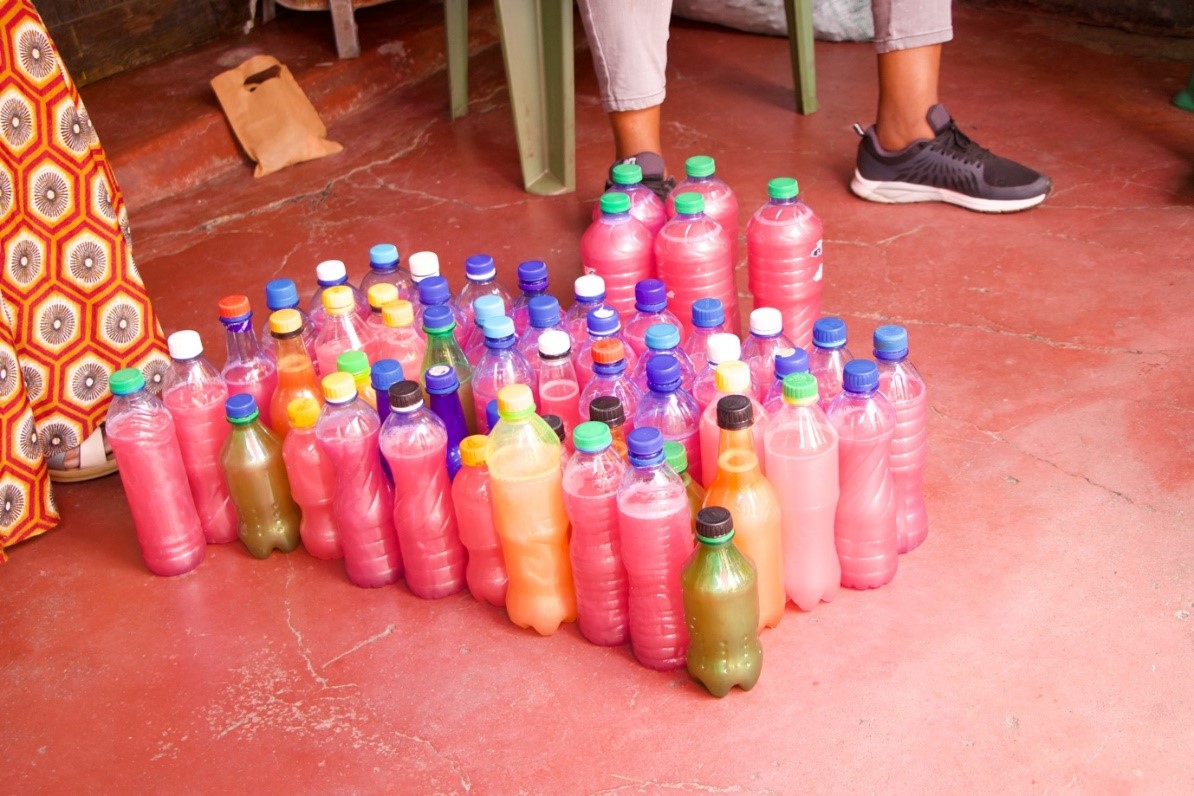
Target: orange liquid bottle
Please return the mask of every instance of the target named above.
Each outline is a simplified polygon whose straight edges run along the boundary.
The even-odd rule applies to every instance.
[[[278,383],[270,403],[270,427],[279,438],[284,440],[290,429],[287,409],[291,401],[300,398],[312,398],[322,405],[322,393],[313,363],[307,351],[303,338],[304,324],[302,316],[296,309],[282,309],[272,313],[269,318],[270,333],[275,342],[277,362]]]

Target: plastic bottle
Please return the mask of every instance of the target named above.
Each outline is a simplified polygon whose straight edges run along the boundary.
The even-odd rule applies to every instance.
[[[467,413],[462,404],[459,393],[459,380],[453,368],[447,365],[435,365],[425,373],[425,387],[428,398],[428,407],[443,423],[447,433],[446,462],[449,477],[454,479],[460,469],[462,461],[459,445],[468,435]]]
[[[528,303],[528,327],[517,340],[516,349],[528,362],[534,371],[538,371],[538,340],[545,331],[554,330],[565,332],[561,317],[559,302],[553,295],[534,296]]]
[[[587,336],[587,318],[589,311],[602,307],[613,308],[605,302],[606,292],[604,280],[596,274],[584,274],[574,281],[574,302],[564,315],[563,322],[566,330],[575,345]]]
[[[581,238],[581,263],[586,273],[598,275],[603,279],[606,291],[606,302],[620,314],[628,315],[633,312],[635,283],[656,276],[655,250],[653,244],[654,234],[631,213],[631,201],[627,194],[613,192],[602,195],[599,201],[600,216],[592,222]]]
[[[301,315],[292,309],[274,311],[270,316],[269,323],[272,338],[275,342],[277,377],[277,386],[271,398],[270,408],[271,428],[281,441],[289,434],[290,426],[287,408],[291,401],[302,397],[311,398],[321,404],[322,396],[314,364],[307,352],[302,340],[303,323]]]
[[[426,340],[416,331],[412,304],[402,299],[383,306],[382,313],[384,328],[380,330],[376,340],[376,361],[383,359],[391,359],[400,363],[404,374],[417,374],[421,372],[426,350]]]
[[[581,421],[579,401],[580,388],[571,359],[570,341],[566,334],[559,330],[547,330],[538,340],[538,392],[537,405],[544,414],[555,414],[561,418],[566,433],[570,433]]]
[[[687,335],[694,302],[702,298],[716,298],[721,301],[725,312],[727,329],[735,335],[739,333],[738,298],[731,250],[722,227],[704,212],[704,200],[698,193],[683,193],[676,197],[677,215],[667,222],[654,242],[657,274],[670,288],[672,309],[681,319]]]
[[[561,445],[561,468],[566,463],[572,451],[562,419],[558,415],[552,414],[542,414],[540,416],[557,437]]]
[[[695,370],[691,360],[680,346],[680,331],[678,326],[670,323],[659,323],[648,328],[644,340],[647,345],[637,364],[631,378],[644,394],[648,391],[647,374],[648,363],[654,358],[661,356],[671,356],[680,366],[682,388],[691,393],[695,380]]]
[[[777,626],[782,619],[786,600],[781,549],[781,520],[779,499],[776,490],[763,474],[760,465],[763,446],[757,446],[752,427],[755,422],[754,406],[749,397],[742,395],[727,395],[718,400],[716,408],[720,435],[717,459],[717,472],[707,490],[705,505],[724,507],[730,511],[736,531],[735,544],[757,567],[760,614],[758,629]]]
[[[460,540],[451,497],[451,484],[446,467],[448,439],[445,426],[437,416],[424,407],[422,392],[417,382],[406,380],[391,386],[388,396],[391,412],[380,432],[379,446],[392,472],[403,475],[395,479],[393,517],[401,550],[407,586],[414,595],[426,599],[439,599],[465,589],[467,553]]]
[[[465,315],[452,301],[452,294],[446,278],[437,275],[427,277],[419,282],[418,287],[419,304],[415,307],[416,315],[416,324],[422,324],[422,319],[429,307],[436,306],[443,306],[448,308],[452,314],[455,322],[454,335],[458,344],[462,346],[468,329],[464,324]]]
[[[224,444],[231,432],[223,413],[228,390],[223,378],[203,355],[203,345],[197,332],[186,330],[171,334],[167,342],[173,362],[162,389],[161,397],[173,420],[172,434],[176,436],[192,498],[207,542],[215,544],[229,543],[237,539],[238,518],[225,479],[220,459]]]
[[[489,429],[480,425],[486,422],[485,407],[488,402],[497,396],[502,387],[511,384],[525,384],[535,393],[537,385],[535,374],[530,365],[515,347],[516,342],[514,324],[510,318],[503,316],[485,321],[486,351],[476,365],[473,376],[473,407],[480,432],[487,433]]]
[[[780,409],[783,404],[783,381],[788,375],[800,373],[808,373],[808,363],[809,359],[807,354],[802,348],[795,348],[785,352],[777,352],[773,359],[773,373],[774,377],[763,399],[763,405],[769,417]]]
[[[738,263],[739,205],[736,197],[730,186],[716,175],[714,158],[708,156],[698,155],[689,158],[685,163],[686,177],[678,183],[670,194],[666,206],[669,218],[682,214],[678,195],[688,192],[695,192],[703,197],[706,214],[720,226],[731,257],[731,267],[735,269]]]
[[[468,410],[474,407],[472,382],[473,372],[467,359],[457,343],[453,334],[455,322],[451,312],[447,307],[437,306],[428,309],[423,318],[424,329],[427,339],[427,345],[423,362],[418,372],[424,375],[432,367],[438,364],[448,365],[453,368],[460,384],[458,392],[461,403],[465,408],[465,419],[470,434],[477,432],[478,420],[473,412]]]
[[[603,423],[610,429],[613,449],[624,459],[628,461],[628,453],[625,423],[626,419],[624,409],[619,399],[613,396],[602,396],[592,400],[588,406],[590,420]]]
[[[727,333],[711,335],[707,344],[705,369],[697,372],[693,385],[692,392],[703,412],[714,401],[717,392],[716,381],[716,371],[719,365],[729,362],[741,361],[741,344],[737,336]],[[753,374],[747,366],[749,377],[749,394],[755,397],[758,393]]]
[[[371,361],[378,358],[378,346],[372,330],[355,312],[355,299],[352,291],[340,284],[326,289],[322,295],[326,316],[316,341],[317,358],[320,372],[325,375],[337,372],[336,359],[343,352],[351,350],[364,351]]]
[[[315,434],[315,426],[321,410],[321,402],[308,397],[302,397],[292,400],[286,409],[291,429],[283,443],[282,454],[293,498],[301,509],[300,535],[304,548],[313,557],[328,560],[339,560],[344,556],[333,510],[333,503],[336,485],[336,472],[331,461],[321,449]]]
[[[430,251],[419,251],[411,254],[408,259],[408,264],[412,285],[412,304],[417,297],[417,286],[423,280],[429,277],[440,275],[440,263],[437,253]]]
[[[495,521],[508,572],[506,606],[509,619],[519,627],[532,627],[543,636],[553,634],[561,623],[576,620],[576,606],[568,549],[569,525],[563,502],[560,443],[553,432],[535,413],[532,392],[527,385],[516,384],[503,387],[498,396],[500,420],[489,436],[486,456],[490,472]]]
[[[591,350],[593,361],[593,377],[581,391],[579,405],[584,408],[588,407],[594,398],[605,395],[612,395],[620,400],[627,418],[627,434],[634,427],[633,419],[642,395],[639,389],[628,377],[625,350],[621,341],[616,339],[608,339],[595,342]]]
[[[349,581],[360,587],[373,588],[394,583],[403,576],[402,562],[393,521],[393,490],[383,474],[378,446],[379,422],[377,413],[357,398],[354,380],[348,374],[333,373],[322,378],[325,405],[316,424],[316,435],[321,448],[337,473],[333,512],[339,531]]]
[[[105,429],[115,456],[144,562],[153,574],[163,576],[179,575],[196,568],[205,556],[204,533],[192,494],[175,430],[175,420],[160,400],[144,389],[144,377],[135,367],[115,371],[108,381],[113,397],[108,409]]]
[[[373,245],[369,250],[369,270],[361,280],[360,291],[367,296],[370,289],[376,284],[389,284],[394,286],[398,292],[398,298],[412,301],[415,295],[410,277],[400,269],[400,258],[397,246],[387,243]]]
[[[846,363],[853,360],[853,356],[846,347],[847,339],[846,324],[840,318],[824,317],[815,322],[813,330],[813,346],[809,351],[809,371],[817,379],[820,407],[827,412],[832,401],[842,390],[842,374]]]
[[[352,284],[348,279],[345,264],[339,260],[327,260],[316,265],[317,288],[309,305],[309,315],[317,333],[321,331],[326,319],[326,309],[322,294],[332,287],[345,286],[352,292],[354,311],[362,323],[368,319],[368,306],[365,294]]]
[[[639,164],[616,164],[611,170],[612,184],[606,193],[618,192],[627,195],[630,200],[629,213],[647,228],[653,238],[667,220],[667,213],[663,202],[654,191],[642,183],[642,171]],[[595,222],[601,218],[603,210],[599,200],[594,206],[591,219]]]
[[[498,408],[498,403],[497,399],[492,399],[486,406],[486,418],[488,426],[491,429],[495,427],[500,418],[500,414]],[[485,435],[476,435],[480,437]]]
[[[695,535],[697,514],[704,505],[706,491],[702,485],[689,474],[687,453],[683,445],[674,441],[666,441],[664,447],[666,460],[669,466],[679,475],[685,486],[693,519],[693,530]]]
[[[497,280],[494,258],[487,254],[474,254],[465,259],[465,283],[454,299],[455,304],[463,314],[463,327],[471,332],[474,320],[474,301],[483,296],[494,296],[502,301],[503,310],[500,314],[504,314],[504,308],[512,303],[511,295]]]
[[[479,602],[487,602],[500,608],[505,606],[508,577],[501,547],[494,521],[490,477],[486,462],[487,438],[482,435],[471,435],[459,443],[463,467],[452,483],[452,497],[461,542],[467,549],[466,581],[471,595]]]
[[[678,442],[684,447],[688,461],[695,463],[691,477],[701,480],[700,422],[701,411],[693,397],[682,387],[681,370],[678,361],[670,355],[665,354],[654,358],[649,363],[647,373],[649,390],[640,400],[634,415],[633,427],[654,427],[659,429],[666,440]]]
[[[693,303],[691,311],[691,327],[682,344],[682,348],[692,361],[695,375],[703,372],[707,363],[708,338],[715,334],[726,333],[724,309],[720,300],[715,298],[702,298]]]
[[[876,329],[873,336],[876,363],[879,371],[880,391],[892,404],[896,417],[896,428],[892,441],[890,464],[897,506],[897,540],[899,553],[906,553],[918,547],[927,537],[928,523],[923,490],[923,471],[927,457],[927,392],[924,380],[908,358],[908,334],[901,325],[883,325]]]
[[[750,383],[749,367],[739,361],[729,361],[718,366],[715,379],[716,392],[702,411],[700,423],[701,479],[704,486],[708,489],[717,473],[718,450],[721,435],[717,420],[717,405],[720,398],[730,395],[743,395],[749,398],[753,406],[753,423],[752,428],[756,454],[762,461],[764,432],[766,427],[766,412],[753,396]]]
[[[684,619],[681,571],[693,548],[692,523],[687,494],[682,480],[666,463],[663,451],[664,438],[658,429],[645,427],[633,430],[628,437],[630,467],[624,475],[617,496],[619,536],[623,564],[627,575],[630,634],[633,654],[642,664],[656,670],[676,669],[684,665],[688,642]]]
[[[843,374],[843,392],[834,399],[827,414],[839,436],[839,498],[835,515],[835,543],[842,571],[841,585],[848,588],[865,589],[882,586],[894,577],[898,565],[897,508],[889,460],[897,420],[895,411],[888,399],[879,392],[879,374],[875,363],[868,360],[854,360],[846,363]]]
[[[511,304],[510,316],[514,322],[517,336],[523,335],[529,325],[529,303],[532,298],[547,294],[549,278],[547,264],[541,260],[529,260],[519,264],[517,271],[520,293]]]
[[[370,364],[367,355],[361,351],[345,351],[337,357],[336,364],[338,371],[347,373],[353,377],[359,398],[376,411],[379,402],[379,398],[372,385]]]
[[[602,423],[590,421],[577,426],[574,436],[576,452],[571,455],[564,470],[563,483],[565,507],[571,524],[570,557],[576,593],[578,627],[582,635],[593,644],[616,647],[629,641],[627,576],[621,560],[618,532],[619,522],[617,495],[627,464],[612,447],[612,440],[608,427]]]
[[[371,285],[366,294],[370,312],[367,324],[376,338],[380,338],[385,332],[386,328],[384,320],[384,309],[386,305],[401,300],[400,293],[394,285],[387,283]]]
[[[229,394],[246,393],[252,395],[259,407],[264,407],[263,422],[268,425],[270,421],[268,409],[278,382],[276,364],[263,352],[253,331],[252,314],[248,298],[242,295],[229,295],[219,301],[220,320],[225,330],[227,357],[221,373],[228,387]]]
[[[253,397],[247,394],[234,394],[225,403],[226,418],[233,429],[223,449],[221,459],[231,495],[239,517],[239,537],[253,557],[264,559],[276,548],[284,553],[292,552],[300,543],[301,512],[292,497],[283,459],[281,441],[259,421],[259,412]]]
[[[270,280],[265,287],[266,306],[271,313],[283,309],[292,309],[299,313],[302,323],[301,339],[309,357],[314,362],[316,358],[315,345],[317,330],[306,311],[302,309],[297,286],[293,280],[285,278]],[[277,360],[273,338],[267,323],[260,332],[260,345],[267,357]]]
[[[747,692],[756,684],[761,673],[763,653],[757,630],[759,605],[757,569],[732,541],[736,537],[731,513],[720,506],[702,509],[696,520],[698,546],[684,566],[681,576],[689,644],[687,663],[689,674],[715,696],[724,698],[735,685]]]
[[[462,348],[468,360],[474,367],[486,351],[484,331],[484,323],[493,318],[505,316],[505,304],[501,298],[496,296],[480,296],[474,304],[473,311],[474,322]]]
[[[750,334],[742,346],[741,357],[751,368],[753,382],[757,391],[756,396],[760,401],[764,401],[774,373],[774,358],[777,353],[791,351],[795,346],[784,334],[782,314],[773,307],[759,307],[751,312],[749,320]]]
[[[782,326],[794,345],[807,348],[811,344],[812,326],[820,312],[823,272],[823,225],[817,215],[800,198],[797,180],[790,178],[775,178],[768,182],[769,201],[757,210],[748,222],[746,234],[749,288],[755,299],[755,306],[765,305],[778,308],[783,316]]]
[[[679,319],[667,309],[667,286],[659,279],[645,279],[635,284],[635,299],[634,312],[624,326],[623,336],[630,348],[640,357],[645,353],[646,347],[645,337],[649,328],[658,324],[669,324],[679,328],[680,324]]]
[[[621,325],[618,313],[609,308],[601,307],[591,311],[587,320],[588,336],[573,348],[573,362],[582,392],[593,376],[593,357],[592,348],[595,343],[604,339],[616,339],[623,343],[627,369],[632,372],[637,363],[637,358],[632,349],[625,345],[625,341],[621,334]]]

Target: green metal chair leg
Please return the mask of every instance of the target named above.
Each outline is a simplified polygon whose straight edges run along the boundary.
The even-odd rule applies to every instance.
[[[802,114],[810,114],[816,111],[819,106],[816,96],[816,86],[813,31],[811,0],[784,0],[788,28],[797,111]]]
[[[457,119],[468,113],[468,62],[469,58],[468,35],[468,0],[444,0],[444,12],[447,59],[447,69],[450,97],[450,118]]]

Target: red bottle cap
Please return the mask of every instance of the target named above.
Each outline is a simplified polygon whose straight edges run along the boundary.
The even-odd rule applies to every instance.
[[[624,359],[624,350],[622,342],[616,339],[604,339],[593,342],[592,349],[593,362],[600,364],[611,364]]]
[[[234,318],[242,316],[251,312],[251,307],[248,297],[244,295],[230,295],[223,298],[219,301],[218,305],[220,317],[225,318]]]

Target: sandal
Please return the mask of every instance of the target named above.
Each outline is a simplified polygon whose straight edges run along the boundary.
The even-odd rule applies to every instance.
[[[91,480],[106,476],[116,472],[117,465],[101,425],[80,445],[70,450],[57,452],[46,458],[50,480],[55,483],[73,483]]]
[[[642,170],[642,184],[652,190],[660,199],[665,201],[675,186],[676,182],[674,177],[666,176],[666,170],[662,157],[656,153],[648,152],[642,152],[634,156],[616,161],[610,169],[610,173],[605,185],[605,191],[610,190],[613,186],[613,167],[622,164],[638,164]]]

